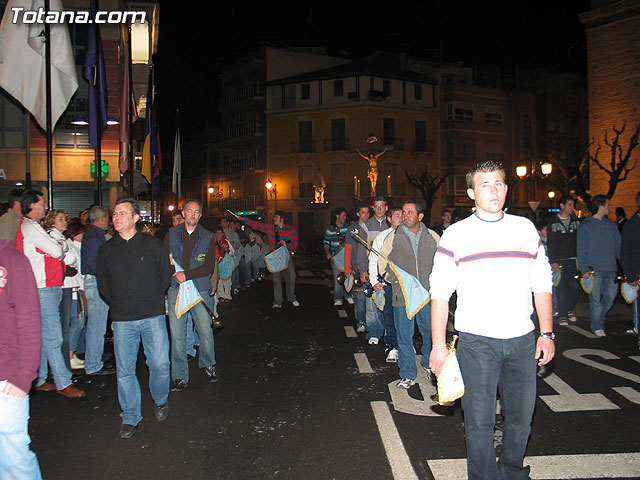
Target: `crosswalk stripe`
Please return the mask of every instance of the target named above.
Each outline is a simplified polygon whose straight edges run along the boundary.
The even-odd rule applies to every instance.
[[[344,326],[344,329],[347,337],[350,338],[357,338],[357,334],[352,326]]]
[[[342,318],[347,318],[348,316],[347,312],[346,311],[341,309],[342,310],[338,310],[339,317]]]
[[[367,374],[375,373],[371,366],[365,353],[354,353],[354,357],[360,373]]]
[[[574,325],[568,325],[567,328],[577,333],[586,337],[587,338],[600,338],[595,335],[591,332],[587,330],[581,328]]]
[[[561,480],[570,479],[622,478],[637,477],[640,470],[640,453],[632,453],[596,454],[562,455],[537,456],[525,457],[524,464],[531,466],[530,476],[532,480],[556,479]],[[458,480],[466,477],[467,459],[444,459],[440,460],[426,460],[435,480]]]
[[[372,401],[371,405],[383,444],[392,472],[394,479],[401,480],[417,480],[418,478],[411,464],[411,463],[386,402],[380,401]]]

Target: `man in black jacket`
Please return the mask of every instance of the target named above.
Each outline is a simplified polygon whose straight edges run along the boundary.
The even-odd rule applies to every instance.
[[[121,438],[132,438],[138,424],[142,420],[140,387],[136,374],[137,358],[141,339],[149,369],[149,387],[154,403],[154,415],[159,422],[167,418],[168,412],[168,399],[170,383],[169,343],[165,317],[165,294],[170,284],[173,271],[166,248],[158,238],[137,231],[136,224],[139,219],[139,207],[135,199],[123,198],[116,201],[113,213],[113,224],[117,234],[99,249],[97,263],[98,286],[101,295],[109,305],[113,321],[118,397],[122,412]]]
[[[622,230],[621,249],[620,262],[628,282],[633,286],[638,286],[640,277],[640,250],[638,247],[640,244],[640,192],[638,192],[635,198],[638,209],[628,221],[626,221]],[[639,324],[638,311],[640,300],[638,298],[632,303],[633,321],[633,328],[626,332],[630,334],[638,335],[639,329]],[[640,336],[637,343],[640,347]]]
[[[576,318],[573,312],[578,296],[579,284],[573,279],[577,272],[577,234],[579,221],[574,212],[575,200],[569,195],[563,195],[559,201],[560,211],[552,216],[547,227],[547,246],[549,260],[554,273],[561,269],[561,279],[555,290],[559,315],[559,324],[567,327],[568,321],[575,322]]]

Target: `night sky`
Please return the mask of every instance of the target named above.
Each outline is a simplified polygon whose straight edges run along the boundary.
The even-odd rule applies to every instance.
[[[357,59],[379,50],[406,52],[410,55],[452,61],[464,61],[466,65],[495,63],[509,73],[518,68],[546,67],[554,72],[586,73],[586,51],[584,27],[578,20],[578,14],[590,10],[589,0],[541,1],[435,2],[430,0],[419,2],[370,2],[365,10],[361,4],[321,2],[264,2],[252,9],[247,2],[221,1],[183,2],[160,0],[160,36],[156,63],[157,99],[160,126],[163,142],[172,145],[175,126],[175,109],[180,108],[181,128],[187,138],[207,120],[216,122],[217,76],[223,66],[267,43],[274,46],[325,46],[329,54]]]

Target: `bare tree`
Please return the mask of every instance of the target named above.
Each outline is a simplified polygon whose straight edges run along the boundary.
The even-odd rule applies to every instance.
[[[423,222],[426,226],[431,226],[431,208],[435,195],[449,175],[449,173],[445,173],[444,175],[431,175],[427,168],[422,173],[418,174],[405,171],[408,183],[410,184],[419,190],[425,202],[425,208]]]

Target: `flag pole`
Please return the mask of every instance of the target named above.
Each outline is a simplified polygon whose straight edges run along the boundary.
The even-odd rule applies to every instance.
[[[52,121],[51,94],[51,56],[50,33],[50,24],[45,22],[44,32],[45,38],[45,76],[46,118],[46,133],[47,155],[47,176],[48,202],[49,208],[53,209],[53,191],[52,168],[53,164],[52,153],[52,132],[53,128]],[[44,5],[44,13],[45,17],[50,9],[50,0],[45,0]]]
[[[129,122],[129,145],[128,149],[129,169],[129,189],[130,197],[134,199],[134,169],[133,140],[132,115],[131,108],[129,108],[129,113],[127,121]],[[127,37],[128,60],[129,64],[128,77],[130,96],[133,91],[132,72],[131,29],[131,24],[128,24],[127,31]]]

